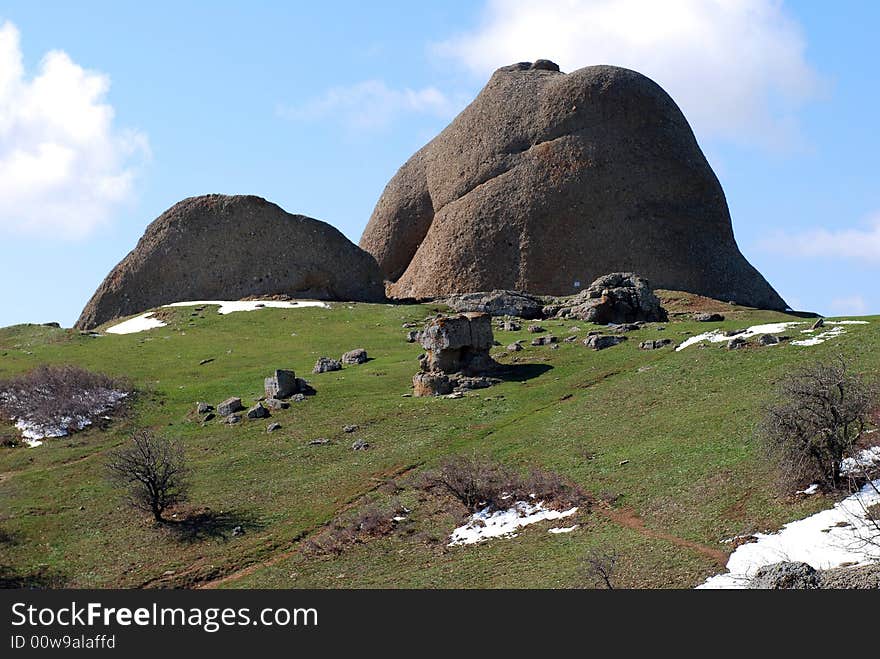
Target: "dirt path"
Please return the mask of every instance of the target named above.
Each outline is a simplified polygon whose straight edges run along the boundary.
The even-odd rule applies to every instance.
[[[728,553],[718,549],[676,536],[672,534],[648,528],[644,520],[638,516],[636,512],[629,508],[614,509],[609,506],[594,506],[593,511],[606,517],[616,523],[633,530],[645,537],[665,540],[677,546],[692,550],[711,559],[721,567],[725,567],[729,558]]]

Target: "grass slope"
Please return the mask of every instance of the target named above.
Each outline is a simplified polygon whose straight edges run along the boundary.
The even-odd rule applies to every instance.
[[[0,448],[0,576],[7,584],[88,587],[190,586],[263,587],[576,587],[585,585],[581,558],[592,547],[619,552],[617,583],[633,587],[691,587],[719,570],[731,536],[775,527],[830,505],[828,499],[779,497],[750,433],[774,380],[797,364],[842,353],[861,371],[880,372],[880,317],[818,347],[779,346],[728,352],[721,344],[645,352],[638,349],[639,340],[667,336],[675,341],[710,328],[685,319],[631,333],[626,343],[597,353],[577,342],[498,353],[499,361],[523,365],[515,379],[457,400],[406,398],[420,348],[404,341],[403,323],[418,322],[438,310],[430,306],[334,304],[332,309],[263,310],[220,316],[213,310],[174,309],[167,327],[133,335],[97,337],[29,324],[0,330],[0,378],[45,363],[70,363],[131,379],[140,392],[127,416],[102,429],[96,428],[34,448]],[[518,537],[447,549],[442,539],[462,520],[432,508],[432,502],[409,488],[398,495],[413,512],[393,535],[357,545],[337,556],[312,556],[302,551],[303,542],[336,516],[381,495],[383,481],[428,469],[449,454],[477,452],[523,468],[534,465],[569,476],[589,492],[620,495],[616,502],[578,513],[576,532],[547,534],[548,523],[522,529]],[[133,428],[147,426],[183,438],[194,473],[191,506],[211,508],[219,518],[196,534],[172,533],[131,512],[103,476],[107,451],[123,442]],[[293,368],[311,381],[318,394],[273,415],[283,429],[267,435],[265,419],[228,427],[215,421],[203,427],[193,413],[195,401],[216,402],[236,394],[248,404],[262,394],[262,380],[275,368]],[[310,375],[317,356],[333,356],[355,347],[367,348],[372,361],[333,373]],[[728,306],[723,329],[797,318]],[[590,324],[550,321],[541,324],[561,338],[576,324],[584,337]],[[531,334],[495,332],[503,345]],[[351,451],[351,442],[360,436],[372,445],[369,451]],[[326,446],[309,446],[319,436],[334,440]],[[0,424],[0,435],[14,435],[13,427]],[[348,423],[361,427],[355,434],[342,433]],[[231,528],[240,523],[246,533],[233,537]]]

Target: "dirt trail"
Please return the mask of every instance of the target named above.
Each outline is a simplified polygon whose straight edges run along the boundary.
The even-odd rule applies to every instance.
[[[616,523],[633,530],[646,537],[665,540],[680,547],[690,549],[713,560],[722,568],[726,566],[729,556],[726,552],[700,543],[682,538],[675,535],[647,527],[645,522],[636,512],[629,508],[614,509],[608,506],[594,506],[593,511],[606,517]]]

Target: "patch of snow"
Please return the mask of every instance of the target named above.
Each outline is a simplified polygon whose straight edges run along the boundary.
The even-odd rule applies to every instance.
[[[827,340],[838,337],[846,333],[846,331],[840,327],[833,327],[833,328],[811,337],[812,338],[791,341],[791,345],[806,346],[814,346],[823,343]]]
[[[165,326],[167,325],[162,321],[153,317],[154,313],[149,312],[122,322],[107,329],[105,333],[114,334],[130,334]]]
[[[20,418],[14,419],[15,426],[20,432],[23,440],[27,446],[32,448],[44,444],[41,440],[68,436],[71,431],[81,431],[92,424],[92,419],[102,415],[114,407],[129,394],[114,390],[102,390],[105,394],[102,404],[90,410],[88,415],[66,416],[56,419],[49,423],[40,423],[27,419]]]
[[[735,336],[745,338],[763,334],[779,334],[794,326],[805,324],[802,322],[779,322],[752,326]],[[689,338],[676,347],[676,351],[680,351],[689,346],[705,340],[714,343],[729,341],[733,336],[725,336],[724,330],[712,330]]]
[[[451,535],[448,546],[452,546],[473,544],[493,538],[506,537],[516,537],[516,531],[523,527],[540,521],[561,519],[574,515],[579,508],[575,507],[568,510],[560,511],[546,508],[542,502],[533,503],[526,501],[517,501],[511,508],[504,510],[491,511],[490,506],[472,515],[471,519],[464,525],[455,529]]]
[[[780,531],[770,534],[755,534],[756,542],[740,545],[731,555],[727,564],[728,572],[710,578],[698,588],[745,588],[757,569],[763,566],[783,561],[796,561],[808,563],[816,569],[828,569],[847,564],[866,564],[880,560],[880,542],[867,542],[866,538],[876,535],[876,529],[866,517],[865,508],[880,502],[880,497],[873,487],[880,487],[880,479],[872,484],[867,484],[858,492],[838,503],[832,508],[786,525]]]
[[[580,527],[576,524],[568,527],[555,527],[548,530],[549,533],[555,534],[568,533],[573,531]]]
[[[841,475],[846,476],[852,474],[861,472],[863,469],[875,466],[880,465],[880,445],[861,450],[855,457],[844,459],[841,464]]]
[[[869,324],[869,321],[859,320],[850,320],[828,321],[826,319],[825,324],[832,325],[860,325]]]
[[[813,495],[819,492],[819,484],[813,483],[803,490],[797,491],[796,490],[796,494]]]
[[[241,300],[239,301],[189,301],[173,303],[163,306],[168,307],[211,306],[220,306],[218,313],[222,315],[242,311],[252,311],[264,308],[282,308],[289,309],[309,307],[331,308],[324,302],[312,300],[292,300],[288,301],[270,300]]]

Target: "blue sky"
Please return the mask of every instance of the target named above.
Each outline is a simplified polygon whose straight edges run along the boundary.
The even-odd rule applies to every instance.
[[[793,306],[829,314],[880,314],[880,189],[876,159],[879,152],[876,25],[880,24],[880,2],[682,0],[660,3],[638,0],[402,2],[79,2],[6,0],[0,9],[0,272],[7,283],[0,324],[57,321],[69,326],[104,276],[134,245],[150,221],[183,197],[214,192],[258,194],[287,209],[330,222],[356,243],[386,182],[409,156],[436,133],[479,91],[493,68],[519,60],[554,59],[566,70],[602,62],[637,68],[662,84],[682,107],[725,190],[741,250]]]

